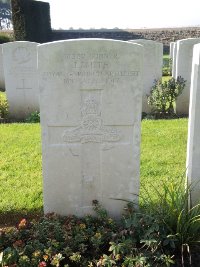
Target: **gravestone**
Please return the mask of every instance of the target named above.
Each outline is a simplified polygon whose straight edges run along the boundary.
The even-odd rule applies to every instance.
[[[118,217],[121,213],[125,203],[114,198],[133,200],[137,202],[137,196],[139,192],[140,123],[141,119],[142,89],[142,47],[139,45],[121,41],[98,39],[80,39],[55,42],[38,46],[38,62],[40,93],[43,158],[44,212],[55,212],[62,215],[74,214],[80,216],[85,214],[92,213],[92,201],[97,200],[107,209],[111,216]]]
[[[188,115],[189,111],[189,106],[190,88],[191,74],[192,64],[193,46],[198,43],[200,42],[200,38],[187,38],[189,39],[185,39],[177,41],[177,49],[176,70],[176,79],[179,75],[180,76],[186,80],[186,85],[181,95],[177,98],[176,105],[176,112],[179,116],[183,114]]]
[[[152,87],[154,85],[154,81],[162,78],[162,74],[163,56],[163,44],[161,43],[150,40],[141,39],[137,39],[135,40],[131,40],[131,42],[143,45],[144,49],[144,87],[143,92],[142,107],[142,111],[146,113],[148,113],[152,110],[148,104],[147,99],[147,95],[149,95]]]
[[[189,115],[188,132],[187,155],[187,159],[186,164],[188,184],[192,186],[191,198],[191,202],[192,206],[196,205],[200,200],[200,133],[200,119],[199,121],[200,113],[200,107],[199,103],[200,95],[200,44],[194,45],[193,57],[192,68],[191,83],[190,102]]]
[[[175,42],[170,42],[170,54],[169,55],[172,60],[173,58],[173,54]]]
[[[176,67],[177,53],[177,42],[175,42],[173,46],[173,50],[172,63],[172,77],[175,78],[176,78]]]
[[[5,91],[5,80],[4,75],[3,60],[3,51],[2,44],[0,44],[0,89],[1,91]]]
[[[22,41],[14,42],[3,44],[3,59],[5,79],[6,93],[8,101],[9,107],[9,116],[13,118],[20,119],[24,119],[31,113],[35,111],[39,111],[39,94],[37,74],[37,43],[31,42]]]

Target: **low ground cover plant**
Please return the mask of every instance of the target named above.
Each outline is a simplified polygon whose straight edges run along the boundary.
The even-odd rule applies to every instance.
[[[40,112],[38,111],[34,111],[36,112],[33,112],[29,115],[25,121],[29,123],[36,123],[40,122]]]
[[[184,183],[177,183],[171,182],[168,187],[164,184],[164,191],[161,193],[155,189],[159,201],[154,201],[151,197],[146,199],[145,204],[136,210],[134,203],[128,202],[126,206],[121,220],[115,220],[109,217],[107,213],[95,199],[92,203],[97,216],[88,215],[82,218],[74,216],[61,217],[55,214],[48,214],[37,221],[27,221],[24,217],[15,228],[1,230],[0,239],[0,249],[1,253],[0,266],[31,266],[39,267],[52,266],[90,266],[106,266],[141,267],[198,266],[200,258],[198,254],[200,247],[200,205],[190,208],[188,204],[188,195],[192,192],[189,186],[185,191]]]

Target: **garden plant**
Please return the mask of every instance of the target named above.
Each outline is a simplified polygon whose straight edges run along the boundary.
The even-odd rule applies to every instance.
[[[4,94],[0,92],[0,120],[2,119],[6,119],[8,115],[8,101],[6,99]]]
[[[163,82],[162,79],[153,81],[155,82],[150,92],[150,95],[147,96],[148,100],[148,104],[150,105],[152,109],[151,114],[152,114],[159,118],[172,117],[175,115],[175,101],[177,98],[182,92],[185,87],[186,81],[185,79],[180,76],[176,78],[178,79],[172,78]]]
[[[0,247],[1,253],[0,266],[38,266],[42,267],[49,266],[103,266],[144,267],[195,266],[199,259],[197,255],[199,251],[200,233],[200,206],[197,205],[191,209],[188,205],[188,195],[192,192],[189,186],[185,191],[184,183],[176,183],[172,182],[167,187],[163,183],[164,189],[163,193],[154,188],[159,200],[155,202],[151,197],[145,200],[145,204],[136,210],[134,203],[128,201],[122,217],[119,221],[109,217],[107,213],[95,199],[93,205],[96,216],[88,215],[82,218],[71,216],[61,217],[53,213],[40,218],[38,221],[27,221],[24,217],[16,227],[3,230],[1,230],[0,241]]]

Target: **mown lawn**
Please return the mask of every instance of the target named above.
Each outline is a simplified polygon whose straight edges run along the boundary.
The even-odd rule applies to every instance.
[[[174,180],[181,180],[184,175],[185,177],[186,165],[186,156],[187,134],[187,129],[188,119],[179,119],[175,120],[142,120],[142,131],[141,154],[141,166],[140,170],[141,174],[141,195],[144,196],[146,188],[151,191],[152,184],[158,189],[162,190],[162,184],[163,182],[167,183]]]
[[[41,155],[41,147],[40,124],[0,124],[0,213],[0,224],[15,220],[27,214],[35,216],[35,214],[42,212],[42,178]],[[145,187],[151,189],[152,184],[161,189],[163,179],[167,182],[171,179],[180,179],[185,171],[187,132],[187,119],[180,119],[178,120],[142,120],[142,127],[141,162],[141,195],[145,197]]]
[[[6,220],[11,220],[18,214],[24,214],[42,211],[42,190],[41,157],[41,149],[40,126],[39,124],[0,124],[0,137],[1,135],[0,144],[0,222]]]

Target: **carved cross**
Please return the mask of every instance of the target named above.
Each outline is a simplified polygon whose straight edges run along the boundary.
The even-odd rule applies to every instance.
[[[82,97],[81,111],[82,117],[80,125],[70,130],[65,130],[63,134],[63,141],[68,144],[72,143],[77,144],[81,144],[81,152],[82,186],[82,205],[83,213],[91,211],[92,200],[96,199],[97,194],[96,190],[102,191],[101,184],[101,157],[102,150],[112,148],[112,144],[108,145],[108,143],[112,143],[120,141],[121,137],[120,131],[113,127],[109,126],[104,126],[103,121],[101,115],[101,93],[94,95],[93,96],[90,92],[89,96]],[[73,152],[72,148],[68,148],[73,156],[80,156]]]

